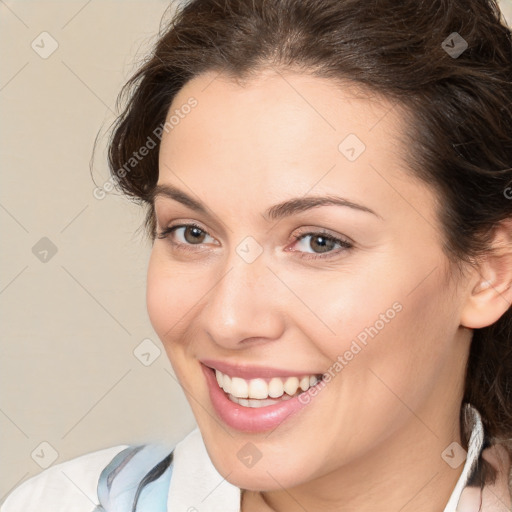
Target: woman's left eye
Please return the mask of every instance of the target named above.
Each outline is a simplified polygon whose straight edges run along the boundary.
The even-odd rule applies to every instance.
[[[323,232],[312,232],[308,233],[305,233],[295,236],[296,242],[294,245],[298,248],[297,250],[302,253],[301,257],[309,258],[328,257],[339,254],[341,251],[353,248],[353,244],[347,240],[343,240]]]

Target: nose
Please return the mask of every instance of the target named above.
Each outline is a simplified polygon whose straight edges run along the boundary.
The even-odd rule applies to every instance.
[[[283,303],[279,304],[279,283],[275,276],[267,267],[263,256],[250,264],[244,261],[235,253],[226,266],[221,278],[217,282],[206,298],[206,302],[200,313],[202,327],[209,337],[217,344],[225,348],[232,349],[245,348],[250,341],[259,343],[278,339],[282,336],[285,326],[285,313],[283,309]]]

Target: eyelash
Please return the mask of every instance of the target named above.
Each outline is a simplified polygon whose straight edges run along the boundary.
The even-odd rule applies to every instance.
[[[310,231],[298,234],[293,236],[294,241],[297,242],[309,236],[315,237],[321,236],[330,241],[340,246],[337,250],[329,251],[325,253],[308,253],[301,251],[288,251],[291,252],[298,252],[300,258],[311,260],[318,259],[327,259],[339,255],[339,253],[354,248],[353,244],[347,240],[341,239],[334,236],[325,230],[320,229],[317,231]],[[201,245],[199,244],[186,244],[173,241],[169,236],[171,233],[180,228],[196,228],[209,236],[211,236],[209,232],[203,229],[202,227],[195,223],[187,223],[167,227],[157,234],[157,238],[162,239],[168,238],[172,245],[181,250],[190,251],[196,251],[193,247],[195,245]]]

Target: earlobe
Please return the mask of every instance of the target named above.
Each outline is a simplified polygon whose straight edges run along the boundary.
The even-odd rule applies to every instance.
[[[492,243],[488,253],[480,258],[478,263],[474,270],[474,278],[470,286],[471,290],[461,315],[461,326],[473,329],[486,327],[496,322],[512,305],[512,219],[500,223],[495,230]]]

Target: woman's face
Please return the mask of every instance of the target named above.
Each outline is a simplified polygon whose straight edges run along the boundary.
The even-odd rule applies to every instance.
[[[435,444],[439,457],[447,439],[458,434],[458,416],[470,332],[459,326],[465,290],[449,278],[450,267],[442,249],[442,235],[436,215],[436,197],[430,189],[408,172],[401,158],[407,150],[396,139],[407,127],[394,106],[380,97],[370,98],[316,77],[294,74],[267,73],[243,87],[211,72],[188,82],[174,100],[168,116],[176,115],[161,142],[158,185],[162,187],[155,200],[158,233],[176,227],[154,243],[148,270],[147,301],[150,318],[187,396],[214,465],[232,483],[247,490],[289,488],[385,456],[386,447],[406,446],[413,459],[423,446]],[[229,375],[233,393],[278,396],[261,408],[235,404],[218,385],[212,367]],[[294,399],[296,383],[306,386],[322,373],[325,379]]]

